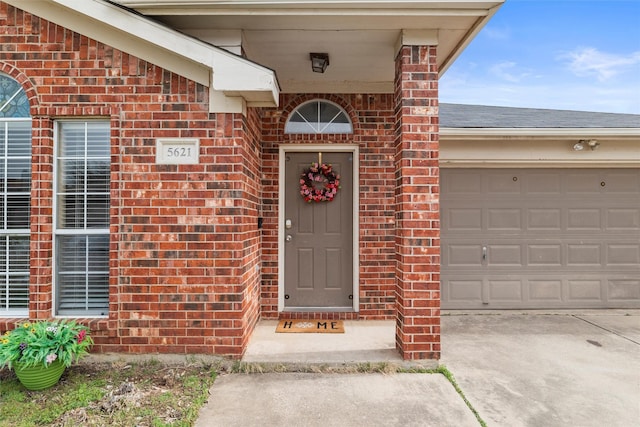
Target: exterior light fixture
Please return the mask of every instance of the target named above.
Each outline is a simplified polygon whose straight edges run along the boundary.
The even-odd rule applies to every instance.
[[[585,142],[584,140],[580,140],[575,144],[573,146],[573,150],[576,151],[580,151],[584,150],[585,146]]]
[[[310,53],[310,57],[312,69],[313,72],[320,73],[324,73],[329,64],[329,55],[326,53]]]
[[[576,151],[580,151],[584,150],[587,146],[593,151],[597,149],[600,145],[600,144],[597,140],[593,139],[589,140],[580,140],[575,144],[573,146],[573,150]]]

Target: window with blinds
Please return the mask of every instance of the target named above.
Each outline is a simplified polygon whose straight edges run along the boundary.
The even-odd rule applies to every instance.
[[[29,298],[30,241],[30,202],[31,180],[31,131],[32,125],[29,113],[29,104],[26,93],[19,83],[8,76],[0,73],[0,283],[0,316],[28,316]]]
[[[57,128],[56,169],[55,224],[56,306],[58,315],[106,315],[108,311],[109,259],[110,154],[110,125],[108,121],[60,121]]]

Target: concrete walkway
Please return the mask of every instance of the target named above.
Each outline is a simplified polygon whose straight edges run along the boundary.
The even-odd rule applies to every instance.
[[[608,310],[581,313],[499,312],[447,313],[442,320],[443,364],[452,372],[465,395],[488,426],[640,426],[640,310]],[[275,322],[261,322],[253,336],[244,360],[270,368],[286,367],[291,370],[305,368],[321,371],[321,367],[342,367],[347,373],[301,373],[225,374],[215,381],[208,404],[201,411],[197,426],[478,426],[479,422],[442,374],[385,374],[357,373],[368,363],[408,367],[395,352],[393,322],[362,322],[346,322],[346,334],[275,334]]]
[[[374,426],[427,426],[476,427],[478,422],[443,376],[430,374],[330,374],[308,373],[270,373],[246,375],[240,374],[225,375],[218,379],[211,391],[209,405],[202,410],[196,426],[254,426],[258,427],[285,426],[325,427]]]

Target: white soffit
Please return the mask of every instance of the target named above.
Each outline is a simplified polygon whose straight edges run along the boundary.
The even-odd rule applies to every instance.
[[[210,88],[211,100],[209,108],[211,112],[244,112],[245,105],[268,106],[278,106],[279,89],[275,74],[272,70],[221,49],[198,40],[116,6],[99,0],[2,0],[6,3],[123,51],[183,76]]]
[[[142,14],[160,21],[187,34],[198,36],[212,30],[242,30],[244,52],[249,59],[276,71],[283,93],[313,92],[336,93],[390,93],[394,90],[395,59],[398,39],[415,44],[427,42],[437,46],[437,62],[441,76],[501,6],[505,0],[439,0],[234,0],[112,0]],[[309,52],[327,52],[331,63],[325,74],[311,73],[309,62]],[[427,38],[406,37],[406,35],[430,34]],[[214,39],[203,39],[216,44]]]

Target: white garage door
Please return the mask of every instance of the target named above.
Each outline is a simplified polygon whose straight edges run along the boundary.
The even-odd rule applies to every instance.
[[[506,308],[640,308],[640,169],[441,169],[442,306],[449,309]]]

